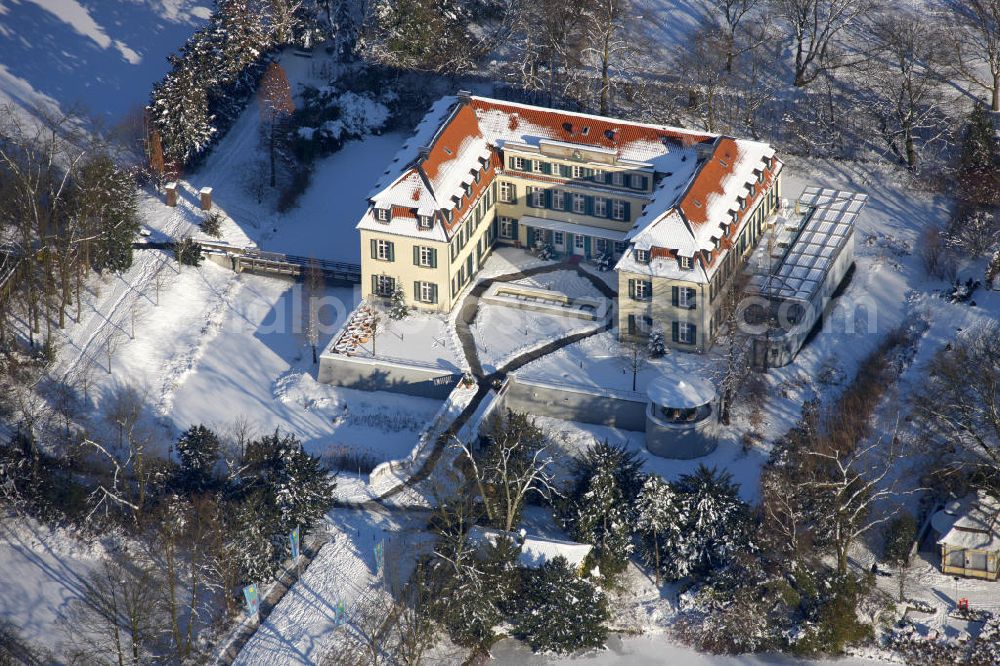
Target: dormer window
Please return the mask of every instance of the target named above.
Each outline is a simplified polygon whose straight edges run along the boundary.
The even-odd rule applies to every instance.
[[[379,221],[387,222],[390,218],[390,210],[385,208],[374,208],[375,218]]]
[[[748,198],[752,198],[755,194],[756,189],[754,184],[750,184],[748,187],[749,192],[748,193]]]
[[[612,172],[612,184],[616,186],[624,186],[624,174],[621,172]]]
[[[746,200],[743,196],[737,198],[737,200],[741,211],[745,209],[746,205]]]
[[[601,183],[605,183],[605,172],[599,169],[595,169],[593,173],[593,178],[594,182]]]
[[[692,270],[693,266],[692,258],[690,257],[681,256],[679,259],[679,264],[681,269],[686,270]]]
[[[433,224],[433,217],[426,215],[418,215],[418,224],[421,229],[428,229],[432,228]]]
[[[737,211],[732,211],[731,214],[731,218],[732,224],[737,224],[739,219]]]
[[[481,180],[482,175],[481,171],[477,170],[473,170],[474,179],[478,184]]]
[[[649,250],[637,249],[635,251],[635,259],[638,263],[645,264],[649,263],[650,259]]]

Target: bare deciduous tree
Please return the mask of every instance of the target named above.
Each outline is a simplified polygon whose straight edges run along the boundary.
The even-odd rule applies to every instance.
[[[1000,0],[941,0],[950,12],[956,31],[950,32],[953,42],[956,68],[961,76],[970,84],[989,93],[991,101],[991,111],[1000,112]]]
[[[464,454],[462,461],[470,467],[470,479],[475,486],[487,516],[494,525],[508,533],[515,527],[526,499],[534,493],[545,498],[555,492],[551,470],[553,460],[545,443],[544,434],[526,414],[508,412],[502,415],[494,415],[487,424],[484,434],[485,443],[481,450],[474,452],[470,446],[456,439],[454,446]]]
[[[159,586],[152,568],[143,563],[117,558],[108,558],[91,574],[85,583],[86,593],[84,597],[72,601],[62,621],[63,628],[75,652],[85,663],[141,666],[151,662],[154,656],[151,650],[162,631],[162,620],[158,613],[157,597]]]
[[[913,172],[917,169],[921,149],[926,146],[947,142],[952,124],[945,109],[946,103],[941,88],[941,75],[945,62],[937,39],[938,27],[910,11],[886,12],[875,21],[871,33],[874,56],[862,64],[861,69],[864,75],[863,86],[868,92],[869,103],[868,108],[877,118],[880,132],[887,147]]]
[[[791,37],[794,56],[794,86],[804,87],[816,80],[820,75],[845,64],[839,57],[837,41],[847,28],[851,26],[870,11],[872,0],[769,0],[775,15],[785,23]]]

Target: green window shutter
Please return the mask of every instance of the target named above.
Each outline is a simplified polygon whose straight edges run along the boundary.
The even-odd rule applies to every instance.
[[[636,331],[636,316],[633,314],[629,314],[627,321],[627,327],[629,335],[635,335]]]
[[[689,328],[691,337],[691,344],[697,344],[697,326],[693,324],[689,324]]]
[[[625,220],[631,220],[631,206],[630,202],[625,201],[624,204],[624,214]]]
[[[434,305],[438,303],[438,288],[436,283],[431,285],[431,295],[432,299],[431,301]]]
[[[589,216],[592,216],[594,213],[594,205],[592,196],[585,196],[584,198],[585,206],[584,213]]]
[[[544,207],[548,209],[552,208],[552,190],[544,190]]]
[[[416,267],[420,265],[419,256],[420,249],[419,246],[413,246],[413,263]]]
[[[420,289],[420,282],[416,280],[413,284],[414,288],[413,295],[413,299],[418,302],[422,301],[421,300]]]
[[[431,268],[437,268],[437,250],[435,249],[431,249],[430,260],[431,258]]]
[[[377,256],[377,242],[374,238],[370,241],[371,253],[371,258],[376,260]]]
[[[635,299],[635,294],[636,292],[635,287],[636,279],[628,279],[628,290],[630,298]]]
[[[692,288],[688,288],[688,295],[689,309],[696,309],[697,305],[696,299],[697,295],[697,291]]]
[[[679,302],[679,287],[675,286],[671,286],[671,301],[673,306],[678,306]]]
[[[388,260],[390,261],[394,261],[394,243],[390,242],[388,244]]]
[[[510,199],[512,204],[517,204],[517,189],[516,185],[512,183],[510,186]]]
[[[371,294],[377,294],[377,285],[378,281],[376,275],[371,275],[372,282]]]
[[[672,324],[672,342],[679,342],[679,323],[675,321]]]

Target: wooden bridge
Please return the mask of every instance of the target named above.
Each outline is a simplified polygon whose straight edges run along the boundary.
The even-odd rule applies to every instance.
[[[285,275],[296,277],[304,276],[309,270],[318,270],[326,279],[354,284],[359,284],[361,280],[361,266],[356,264],[319,259],[262,250],[254,247],[242,247],[216,241],[196,241],[206,257],[219,263],[230,266],[236,272]],[[166,249],[172,248],[172,243],[150,243],[138,243],[135,247]]]

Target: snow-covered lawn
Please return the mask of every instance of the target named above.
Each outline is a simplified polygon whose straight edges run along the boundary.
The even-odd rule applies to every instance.
[[[447,314],[412,312],[401,320],[393,320],[383,312],[380,317],[379,329],[375,339],[356,347],[352,355],[363,358],[374,358],[386,361],[436,366],[452,373],[461,373],[467,368],[467,364],[455,337]]]
[[[279,429],[296,434],[313,454],[327,454],[352,451],[367,453],[379,461],[408,455],[427,420],[438,410],[440,401],[380,392],[367,392],[316,383],[315,368],[296,310],[300,286],[286,280],[242,274],[237,280],[238,292],[231,298],[216,332],[204,345],[198,361],[184,385],[177,390],[172,417],[178,428],[201,422],[222,425],[239,416],[247,418],[259,433]],[[333,307],[326,315],[330,331],[341,321],[355,297],[353,288],[333,288],[326,295],[345,305],[344,309]],[[201,271],[212,272],[226,270],[205,265]]]
[[[365,604],[374,602],[385,593],[384,575],[376,567],[375,544],[383,542],[385,566],[390,577],[400,572],[406,575],[425,538],[419,527],[427,520],[423,514],[339,509],[329,512],[325,526],[332,538],[259,628],[237,657],[235,664],[259,665],[268,664],[316,664],[336,641],[343,641],[345,632],[361,631],[352,624]],[[336,605],[341,602],[347,609],[347,624],[338,628],[336,621]]]
[[[169,0],[142,2],[133,0],[28,0],[3,4],[0,15],[0,101],[5,98],[29,108],[47,97],[51,106],[67,111],[77,104],[110,127],[131,110],[147,104],[150,87],[170,68],[165,56],[177,49],[210,16],[213,3],[208,0]]]
[[[55,651],[66,638],[66,633],[60,629],[60,619],[68,609],[70,602],[87,597],[85,581],[91,571],[99,565],[105,552],[100,542],[85,543],[66,530],[49,528],[22,518],[3,518],[0,522],[0,586],[3,590],[0,619],[12,623],[18,630],[21,638],[31,644]]]
[[[471,329],[476,342],[477,352],[485,372],[491,373],[519,354],[573,334],[598,329],[604,326],[604,322],[525,310],[510,306],[482,303]]]
[[[579,664],[587,666],[789,666],[802,663],[801,659],[775,654],[727,656],[705,654],[672,642],[662,635],[643,635],[639,636],[613,636],[609,639],[606,650],[575,656],[555,656],[534,654],[524,645],[512,639],[503,640],[491,649],[493,660],[499,666],[537,666],[561,664]],[[838,659],[809,660],[808,664],[844,666],[864,666],[883,663],[856,657]]]

